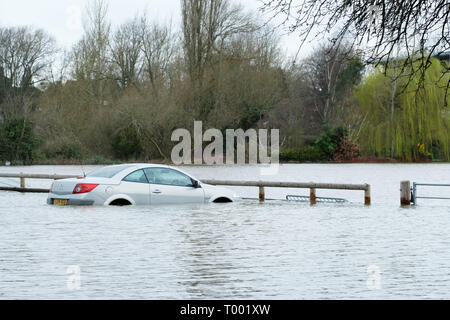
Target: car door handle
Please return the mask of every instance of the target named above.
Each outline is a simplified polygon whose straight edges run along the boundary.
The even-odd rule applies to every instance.
[[[163,193],[159,190],[157,189],[153,191],[152,192],[152,193],[157,194]]]

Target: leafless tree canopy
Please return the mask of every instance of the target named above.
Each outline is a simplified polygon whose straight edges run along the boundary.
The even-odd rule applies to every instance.
[[[34,85],[39,79],[39,75],[41,75],[48,61],[47,57],[54,52],[54,40],[42,30],[32,30],[26,27],[13,27],[11,28],[0,29],[0,67],[3,71],[4,75],[10,79],[12,87],[22,87]]]
[[[83,79],[88,80],[99,80],[105,78],[108,68],[108,49],[111,26],[107,19],[107,4],[103,1],[90,2],[91,7],[88,7],[86,11],[86,17],[84,24],[85,33],[82,39],[76,45],[73,51],[73,78],[79,80]]]
[[[355,44],[365,49],[367,61],[377,64],[382,63],[388,65],[399,58],[403,60],[403,68],[412,67],[413,73],[419,72],[423,75],[430,63],[430,57],[439,55],[450,50],[450,26],[449,22],[450,4],[449,0],[361,0],[357,1],[341,0],[264,0],[264,10],[269,11],[276,15],[284,16],[284,25],[288,26],[290,30],[299,32],[301,45],[311,37],[316,37],[320,35],[331,35],[333,43],[337,43],[341,37],[347,36],[353,40]],[[447,64],[447,74],[449,69]]]
[[[32,88],[45,78],[45,74],[51,64],[55,50],[54,41],[47,33],[39,29],[35,30],[27,27],[12,27],[8,28],[0,28],[0,82],[0,86],[3,90],[3,96],[0,96],[0,112],[2,118],[7,118],[18,114],[22,114],[25,110],[32,92]]]
[[[221,51],[228,39],[235,35],[250,32],[255,29],[250,16],[244,14],[241,6],[233,5],[227,0],[181,0],[182,10],[184,46],[185,54],[191,77],[195,79],[200,79],[203,73],[206,64],[210,61],[213,54]]]
[[[143,16],[140,20],[140,25],[141,49],[143,57],[143,62],[142,66],[144,75],[144,79],[149,80],[154,90],[158,81],[164,81],[164,74],[167,74],[170,64],[175,56],[178,44],[175,34],[171,31],[171,26],[161,25],[150,22],[147,17]]]
[[[138,21],[134,19],[120,26],[113,36],[112,44],[110,44],[111,57],[113,63],[117,69],[118,77],[121,87],[124,88],[135,82],[139,74],[139,65],[141,54],[141,39]]]

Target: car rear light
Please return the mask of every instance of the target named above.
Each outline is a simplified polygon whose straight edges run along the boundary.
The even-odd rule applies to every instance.
[[[52,193],[52,188],[53,190],[54,183],[52,183],[49,190],[49,193]]]
[[[73,194],[76,194],[87,193],[91,191],[96,187],[99,185],[97,184],[77,184],[74,189],[73,192]]]

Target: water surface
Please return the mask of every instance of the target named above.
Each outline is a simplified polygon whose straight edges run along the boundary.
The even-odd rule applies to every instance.
[[[416,208],[399,208],[399,181],[404,180],[435,183],[450,183],[450,164],[282,164],[278,175],[261,177],[257,166],[183,167],[198,178],[351,183],[370,183],[372,188],[372,206],[363,206],[363,191],[317,190],[317,196],[345,197],[350,202],[343,204],[319,204],[312,207],[308,204],[282,201],[269,201],[263,204],[249,200],[240,203],[143,207],[53,207],[45,204],[46,194],[0,193],[0,298],[7,299],[300,299],[375,299],[450,298],[450,201],[421,200]],[[28,167],[1,167],[0,172],[81,174],[80,166],[32,166]],[[308,195],[308,190],[284,189],[268,189],[265,197],[282,199],[288,194]],[[257,197],[257,188],[234,188],[244,197]],[[448,196],[450,189],[418,190],[423,194]],[[27,180],[27,186],[49,187],[49,180]],[[74,269],[80,271],[79,287],[73,283]],[[3,184],[18,185],[18,179],[0,179]],[[94,170],[95,166],[87,166],[84,171]]]

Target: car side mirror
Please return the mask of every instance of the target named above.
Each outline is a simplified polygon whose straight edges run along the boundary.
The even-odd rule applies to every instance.
[[[201,187],[198,181],[196,180],[192,180],[192,186],[195,188],[200,188]]]

